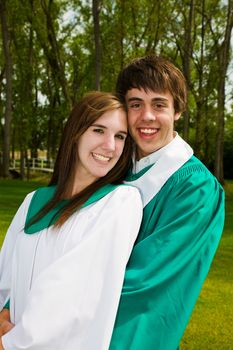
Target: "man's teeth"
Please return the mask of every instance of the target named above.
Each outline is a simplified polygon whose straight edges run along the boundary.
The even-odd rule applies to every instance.
[[[140,129],[141,132],[147,134],[153,134],[158,130],[154,129]]]
[[[93,157],[96,159],[103,161],[109,161],[110,159],[110,157],[107,157],[100,154],[94,153],[93,152]]]

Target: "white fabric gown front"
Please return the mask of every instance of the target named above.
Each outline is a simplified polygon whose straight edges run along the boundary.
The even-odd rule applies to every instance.
[[[11,320],[16,326],[1,339],[5,350],[29,349],[34,350],[103,350],[108,349],[116,315],[124,277],[125,268],[138,232],[142,216],[142,209],[141,198],[137,189],[129,186],[120,186],[98,201],[78,211],[59,229],[51,227],[34,234],[26,234],[23,230],[27,212],[33,193],[27,196],[15,216],[9,229],[1,252],[0,269],[1,277],[0,286],[5,294],[10,290],[10,305]]]

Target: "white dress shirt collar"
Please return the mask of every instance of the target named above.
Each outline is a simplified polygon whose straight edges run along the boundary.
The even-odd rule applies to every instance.
[[[132,173],[135,174],[139,173],[140,171],[146,167],[151,165],[157,162],[160,157],[166,152],[167,148],[170,148],[172,145],[172,143],[176,142],[177,136],[178,138],[178,133],[176,132],[174,132],[174,137],[173,139],[170,143],[158,150],[145,157],[142,158],[138,161],[136,161],[134,153],[133,160],[133,164]]]

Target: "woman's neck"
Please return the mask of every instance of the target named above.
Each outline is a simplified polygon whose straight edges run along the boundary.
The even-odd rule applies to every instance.
[[[85,177],[79,176],[76,174],[70,182],[70,184],[67,188],[65,194],[64,192],[64,197],[68,199],[71,198],[81,192],[96,180],[94,179],[89,177]]]

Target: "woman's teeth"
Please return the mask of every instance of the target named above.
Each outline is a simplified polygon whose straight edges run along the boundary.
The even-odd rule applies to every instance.
[[[104,161],[108,161],[112,158],[104,156],[100,154],[94,153],[92,153],[93,157],[98,160]]]

